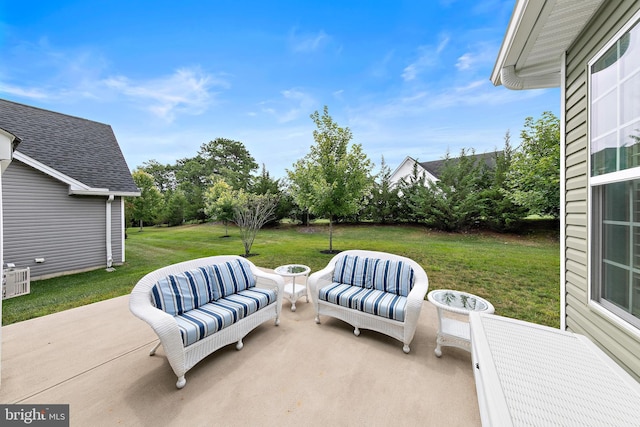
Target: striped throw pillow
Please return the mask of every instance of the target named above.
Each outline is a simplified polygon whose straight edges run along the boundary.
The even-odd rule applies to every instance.
[[[408,296],[414,284],[414,272],[412,268],[402,261],[382,260],[378,259],[373,261],[371,277],[372,283],[372,288],[382,291],[402,296]]]
[[[215,280],[221,292],[221,296],[224,297],[237,293],[248,288],[255,287],[256,281],[251,271],[250,265],[247,261],[238,259],[219,264],[212,265]]]
[[[367,284],[369,283],[368,276],[372,260],[366,257],[355,256],[349,255],[345,255],[336,262],[333,279],[333,282],[355,286],[362,287],[371,287]]]
[[[220,297],[220,292],[217,288],[212,274],[214,270],[202,267],[177,274],[169,275],[157,282],[152,289],[152,296],[154,304],[156,307],[172,315],[180,315],[186,312],[197,308],[207,303]]]

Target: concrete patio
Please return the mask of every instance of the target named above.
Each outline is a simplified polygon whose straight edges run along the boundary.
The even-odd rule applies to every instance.
[[[284,301],[280,327],[267,322],[249,334],[241,351],[230,345],[211,355],[187,373],[187,385],[182,391],[175,388],[176,379],[160,347],[156,356],[149,357],[148,352],[157,340],[150,327],[128,311],[128,295],[55,314],[2,327],[2,379],[0,397],[1,403],[69,404],[71,426],[129,425],[134,426],[251,426],[264,425],[345,426],[349,425],[466,426],[481,425],[469,352],[446,347],[440,360],[434,356],[437,315],[434,306],[425,301],[410,354],[403,354],[401,342],[366,329],[356,338],[350,326],[340,321],[324,317],[321,326],[313,322],[313,304],[299,300],[296,312],[290,312],[290,302]]]

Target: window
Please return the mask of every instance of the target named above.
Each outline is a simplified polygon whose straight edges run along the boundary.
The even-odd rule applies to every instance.
[[[640,25],[633,23],[623,34],[613,41],[589,64],[590,144],[591,236],[591,281],[591,298],[607,310],[640,329]]]

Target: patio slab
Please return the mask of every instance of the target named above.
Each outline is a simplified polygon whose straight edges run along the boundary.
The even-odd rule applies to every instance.
[[[187,373],[187,385],[182,391],[175,388],[176,379],[160,347],[155,357],[147,356],[157,337],[150,328],[128,311],[128,295],[55,314],[2,327],[2,379],[0,397],[1,403],[70,404],[71,425],[181,426],[186,425],[336,425],[418,425],[469,426],[481,425],[469,352],[446,347],[440,360],[434,356],[437,315],[434,306],[425,301],[410,354],[403,354],[401,342],[365,329],[358,338],[347,323],[324,317],[321,325],[314,324],[313,304],[298,300],[296,312],[290,312],[290,302],[284,301],[280,327],[266,322],[248,335],[240,352],[230,345],[212,354]]]

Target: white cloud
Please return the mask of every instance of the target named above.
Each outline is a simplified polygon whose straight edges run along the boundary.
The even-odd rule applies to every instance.
[[[0,84],[0,92],[11,95],[14,95],[19,97],[40,100],[44,100],[50,98],[50,94],[40,88],[36,88],[22,87],[1,83]]]
[[[181,68],[171,75],[150,80],[134,82],[128,78],[123,76],[111,77],[103,80],[103,84],[110,89],[125,96],[135,102],[143,104],[144,108],[156,116],[168,122],[172,122],[178,113],[183,114],[198,115],[204,112],[212,102],[212,86],[228,88],[229,84],[225,81],[204,73],[199,68]]]
[[[441,34],[437,45],[421,46],[418,49],[419,54],[416,60],[404,68],[403,72],[401,76],[405,82],[408,82],[416,79],[420,73],[436,65],[439,59],[439,55],[445,50],[449,43],[450,37],[445,34]]]
[[[291,49],[295,52],[303,53],[314,52],[326,44],[330,38],[322,29],[317,34],[297,34],[295,27],[290,33],[289,38]]]
[[[456,64],[456,68],[461,71],[468,70],[472,66],[474,62],[474,58],[472,54],[468,53],[466,53],[459,57]]]
[[[278,123],[286,123],[291,122],[305,115],[311,114],[316,102],[313,96],[298,89],[289,89],[281,92],[282,98],[277,100],[262,102],[262,111],[275,116]]]

